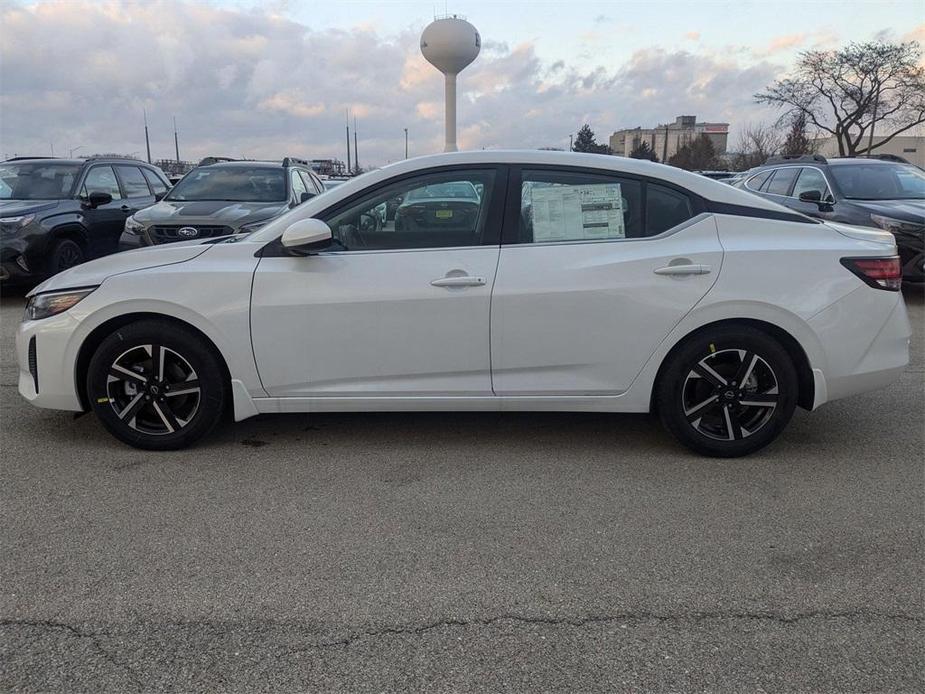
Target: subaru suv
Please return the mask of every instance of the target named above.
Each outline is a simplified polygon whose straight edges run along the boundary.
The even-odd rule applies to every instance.
[[[86,260],[117,251],[125,220],[129,215],[153,204],[168,191],[169,183],[160,169],[135,159],[104,157],[82,159],[32,158],[21,157],[0,162],[0,280],[5,284],[32,284]]]
[[[903,267],[904,281],[919,284],[925,281],[925,172],[916,166],[888,157],[826,159],[819,155],[773,157],[764,165],[752,170],[734,185],[813,217],[852,225],[877,227],[891,232],[895,237]]]
[[[286,157],[282,162],[240,161],[209,157],[182,178],[159,203],[127,218],[119,247],[126,249],[180,241],[218,237],[256,230],[271,220],[308,199],[324,191],[323,185],[305,160]]]

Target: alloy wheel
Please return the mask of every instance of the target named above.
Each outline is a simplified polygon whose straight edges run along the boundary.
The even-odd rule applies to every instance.
[[[198,376],[188,361],[177,352],[158,344],[146,344],[133,347],[118,356],[111,365],[107,378],[107,394],[109,402],[119,419],[130,428],[147,435],[161,435],[172,434],[182,429],[193,419],[199,409],[201,398],[201,390]]]
[[[770,421],[777,406],[780,395],[777,376],[766,360],[754,352],[746,349],[725,349],[712,352],[694,365],[685,378],[681,395],[684,414],[689,424],[702,435],[715,440],[729,441],[742,439],[754,435]]]

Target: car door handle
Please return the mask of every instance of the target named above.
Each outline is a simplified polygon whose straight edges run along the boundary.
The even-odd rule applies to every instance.
[[[445,277],[433,280],[431,284],[438,287],[456,287],[479,286],[484,286],[486,283],[485,277],[466,276],[457,276]]]
[[[128,212],[132,211],[132,208],[126,205],[122,205],[120,209],[124,212]]]
[[[711,270],[710,265],[696,264],[682,264],[680,265],[671,265],[655,269],[654,273],[660,275],[675,276],[708,274]]]

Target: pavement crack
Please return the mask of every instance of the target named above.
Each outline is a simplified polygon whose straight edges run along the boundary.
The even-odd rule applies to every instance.
[[[99,637],[110,637],[109,632],[103,630],[97,631],[84,631],[72,625],[62,622],[50,620],[18,620],[2,619],[0,623],[0,628],[13,627],[21,627],[63,631],[76,638],[89,640],[91,644],[101,657],[119,670],[123,671],[139,692],[145,690],[145,684],[128,664],[121,662],[106,648],[99,641]]]
[[[358,641],[396,635],[420,635],[437,629],[459,627],[490,627],[504,622],[557,627],[566,626],[580,628],[597,624],[617,622],[688,622],[742,620],[755,620],[790,625],[813,619],[899,620],[920,623],[922,618],[914,615],[873,613],[865,611],[814,611],[790,614],[778,614],[767,611],[750,612],[700,612],[681,614],[663,614],[651,612],[626,612],[603,615],[590,615],[578,618],[518,615],[509,613],[478,619],[442,619],[416,626],[390,626],[354,632],[343,638],[320,642],[287,650],[278,657],[319,649],[346,648]]]

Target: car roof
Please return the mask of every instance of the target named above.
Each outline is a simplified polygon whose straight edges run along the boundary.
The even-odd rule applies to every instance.
[[[338,188],[346,196],[377,182],[399,175],[433,167],[458,165],[503,164],[570,166],[650,177],[678,185],[706,199],[717,202],[792,213],[789,209],[769,200],[713,179],[669,165],[619,156],[543,150],[478,150],[427,155],[397,162],[352,179]]]
[[[250,160],[239,160],[235,161],[224,161],[201,165],[201,168],[261,168],[284,169],[281,162]]]

